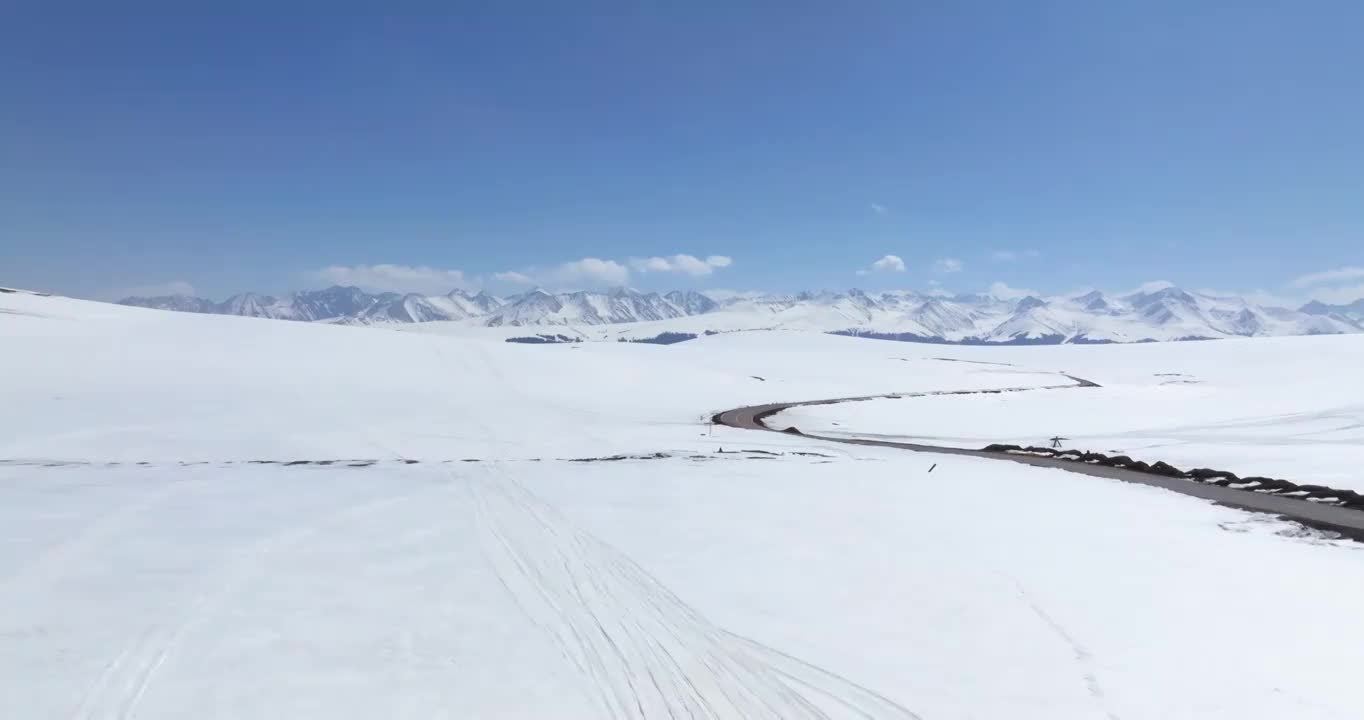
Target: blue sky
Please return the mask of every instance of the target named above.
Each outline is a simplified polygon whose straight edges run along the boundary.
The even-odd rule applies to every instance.
[[[0,283],[102,298],[137,290],[181,289],[216,298],[241,290],[285,291],[343,280],[423,292],[458,283],[510,292],[529,282],[551,285],[765,289],[929,287],[979,291],[997,282],[1051,293],[1086,286],[1120,289],[1158,278],[1185,286],[1339,299],[1363,288],[1364,198],[1363,4],[1355,2],[961,2],[433,3],[424,8],[338,3],[307,3],[7,3],[0,11]]]

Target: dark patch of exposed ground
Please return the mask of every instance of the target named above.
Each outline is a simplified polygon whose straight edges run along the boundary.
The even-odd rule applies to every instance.
[[[1259,493],[1299,498],[1316,502],[1364,510],[1364,494],[1355,491],[1312,484],[1299,484],[1291,481],[1260,476],[1241,477],[1232,472],[1207,468],[1196,468],[1186,471],[1161,461],[1149,463],[1123,455],[1107,455],[1095,452],[1002,444],[993,444],[981,449],[985,452],[1010,453],[1049,457],[1066,461],[1107,466],[1167,477],[1186,479],[1202,483]]]
[[[774,458],[783,456],[825,458],[834,457],[822,453],[802,451],[776,452],[759,449],[741,449],[727,450],[722,447],[710,454],[677,455],[664,452],[641,454],[619,454],[603,456],[568,458],[538,458],[504,459],[466,458],[436,460],[423,460],[407,458],[387,459],[308,459],[286,460],[265,459],[208,461],[111,461],[35,460],[0,460],[0,467],[82,467],[89,466],[112,467],[187,467],[196,466],[271,465],[290,467],[339,465],[354,468],[399,464],[404,465],[497,462],[540,462],[546,460],[577,463],[666,460],[675,458],[697,461],[709,461],[732,455],[739,459]]]

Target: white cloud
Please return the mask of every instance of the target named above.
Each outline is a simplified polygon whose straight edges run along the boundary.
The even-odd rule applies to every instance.
[[[672,262],[665,258],[661,257],[654,257],[652,258],[637,258],[630,261],[631,265],[635,270],[643,272],[668,272],[674,269]]]
[[[857,275],[865,275],[875,272],[904,272],[906,268],[904,261],[899,256],[888,254],[870,264],[870,269],[864,269],[857,271]]]
[[[563,263],[552,271],[548,277],[552,282],[570,284],[587,283],[593,285],[620,286],[626,285],[629,280],[629,269],[615,261],[589,257],[574,261]]]
[[[938,279],[929,279],[927,283],[928,289],[921,291],[923,294],[935,297],[949,297],[954,294],[946,289]]]
[[[961,271],[965,265],[960,260],[953,258],[943,258],[937,260],[933,265],[934,272],[943,273],[953,273]]]
[[[1296,309],[1313,300],[1332,305],[1347,305],[1364,298],[1364,284],[1355,283],[1330,287],[1320,287],[1287,294],[1259,289],[1244,291],[1228,291],[1212,289],[1198,289],[1199,294],[1223,297],[1238,297],[1258,306]]]
[[[1142,293],[1151,293],[1175,287],[1175,284],[1169,281],[1160,280],[1146,282],[1130,290],[1125,291],[1118,293],[1121,295],[1128,295]]]
[[[1261,289],[1256,289],[1245,291],[1230,291],[1212,288],[1199,288],[1195,292],[1200,295],[1218,298],[1225,298],[1242,299],[1251,304],[1263,307],[1273,307],[1295,309],[1307,302],[1306,298],[1299,296],[1289,296]]]
[[[529,276],[523,273],[515,271],[508,271],[495,273],[493,277],[499,281],[511,284],[520,285],[531,285],[535,284],[535,280]]]
[[[673,273],[696,277],[710,276],[717,269],[728,267],[734,263],[731,257],[715,254],[701,259],[684,253],[670,256],[632,258],[624,263],[608,259],[588,257],[551,267],[532,267],[517,271],[496,272],[492,277],[499,282],[517,285],[541,285],[553,288],[594,288],[624,286],[630,282],[632,271],[643,273]]]
[[[1329,288],[1318,288],[1311,292],[1311,298],[1329,304],[1350,304],[1357,300],[1364,299],[1364,285],[1354,285]]]
[[[1364,267],[1354,266],[1346,266],[1303,275],[1287,283],[1286,287],[1295,290],[1285,294],[1256,289],[1248,292],[1224,293],[1242,297],[1256,305],[1284,307],[1295,309],[1312,300],[1334,305],[1351,303],[1364,298],[1364,285],[1359,281],[1364,280]]]
[[[990,260],[994,262],[1010,262],[1025,258],[1034,258],[1040,255],[1039,251],[1035,249],[1029,249],[1024,251],[1002,250],[996,250],[991,252],[989,256]]]
[[[1038,295],[1037,291],[1021,288],[1015,288],[998,281],[991,284],[988,290],[988,294],[1001,299],[1017,299],[1032,295]]]
[[[712,255],[702,259],[686,254],[679,254],[665,257],[633,258],[629,261],[631,267],[639,272],[669,272],[686,274],[695,277],[709,276],[716,269],[729,267],[733,262],[731,257],[720,255]]]
[[[888,208],[880,204],[876,203],[870,203],[869,206],[871,210],[875,213],[879,215],[884,215],[888,213]]]
[[[1342,267],[1336,269],[1303,275],[1293,280],[1289,285],[1296,288],[1313,287],[1321,285],[1337,284],[1344,281],[1364,279],[1364,267]]]
[[[1264,290],[1256,289],[1239,295],[1252,304],[1267,307],[1279,307],[1295,309],[1304,304],[1301,300],[1284,296]],[[1205,294],[1212,294],[1205,291],[1199,291]]]
[[[469,285],[462,271],[437,269],[425,266],[412,266],[388,264],[376,265],[329,266],[312,274],[316,279],[335,285],[354,286],[369,290],[424,293],[445,293],[457,288],[465,288]]]

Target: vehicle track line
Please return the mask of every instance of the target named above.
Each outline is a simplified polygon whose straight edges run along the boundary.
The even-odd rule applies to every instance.
[[[500,555],[488,558],[497,572],[506,574],[502,582],[539,628],[547,629],[566,657],[578,659],[575,666],[598,690],[605,714],[616,719],[662,718],[728,718],[908,720],[918,717],[892,701],[831,672],[715,626],[628,557],[570,522],[558,511],[497,468],[469,475],[469,490],[477,497],[481,530],[490,537],[484,547]]]
[[[197,626],[229,605],[229,600],[260,575],[269,559],[300,544],[332,525],[372,514],[402,503],[449,489],[447,484],[419,488],[407,493],[376,498],[335,510],[307,525],[293,527],[255,542],[238,552],[219,569],[203,577],[193,598],[173,622],[153,623],[144,629],[134,641],[126,646],[91,685],[73,717],[82,720],[98,717],[109,717],[125,720],[133,717],[163,669],[180,651],[185,638]]]

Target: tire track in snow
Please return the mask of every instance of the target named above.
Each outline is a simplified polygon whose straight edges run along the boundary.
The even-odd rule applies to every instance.
[[[365,500],[329,513],[306,525],[297,526],[262,539],[235,554],[223,568],[204,577],[192,600],[183,606],[178,617],[172,621],[149,625],[110,662],[91,685],[73,716],[73,720],[89,720],[93,718],[113,718],[125,720],[135,717],[140,705],[161,671],[181,652],[185,637],[195,628],[229,605],[230,600],[259,576],[271,557],[295,547],[332,525],[366,516],[449,488],[442,484],[397,495]]]
[[[180,493],[188,482],[165,482],[159,487],[98,516],[75,533],[38,551],[30,561],[9,577],[0,582],[0,608],[6,607],[5,598],[19,592],[23,588],[47,585],[60,578],[66,567],[93,549],[103,547],[128,529],[134,520]]]
[[[836,674],[714,625],[626,556],[573,524],[510,477],[473,475],[468,480],[490,560],[501,581],[527,616],[553,638],[563,656],[591,682],[608,717],[619,719],[664,718],[698,720],[725,718],[912,720],[918,716],[893,701]]]
[[[1052,617],[1033,597],[1019,581],[1013,580],[1014,584],[1019,594],[1035,615],[1060,639],[1069,647],[1077,664],[1082,668],[1083,676],[1088,693],[1103,709],[1108,720],[1122,720],[1119,716],[1109,708],[1105,694],[1094,668],[1094,661],[1092,653],[1072,636],[1067,629]]]

